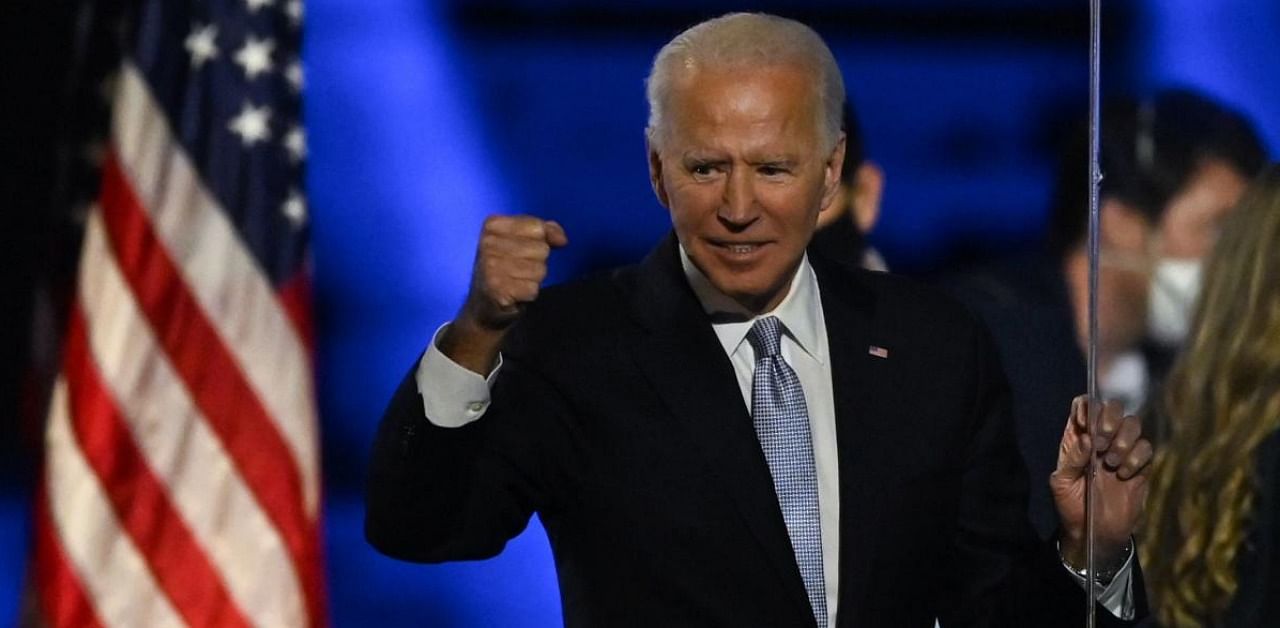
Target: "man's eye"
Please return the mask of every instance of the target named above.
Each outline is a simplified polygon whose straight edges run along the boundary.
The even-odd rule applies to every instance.
[[[699,176],[710,176],[714,171],[714,167],[709,164],[700,164],[692,166],[691,170],[692,174]]]
[[[765,176],[775,176],[787,173],[786,169],[780,166],[772,165],[763,165],[758,168],[759,173]]]

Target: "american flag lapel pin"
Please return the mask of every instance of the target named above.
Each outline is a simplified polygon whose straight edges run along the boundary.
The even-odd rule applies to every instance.
[[[869,355],[884,359],[887,359],[889,356],[889,352],[886,348],[874,345],[871,345],[868,350]]]

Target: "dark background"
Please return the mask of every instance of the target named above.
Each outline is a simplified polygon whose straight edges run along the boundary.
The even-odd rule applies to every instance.
[[[801,0],[784,3],[527,1],[313,0],[307,4],[305,51],[310,152],[308,191],[312,208],[319,344],[317,371],[324,444],[331,613],[338,625],[543,626],[560,624],[556,586],[545,539],[536,521],[498,560],[427,568],[396,563],[372,553],[362,542],[360,494],[368,448],[381,406],[437,326],[451,316],[465,289],[478,226],[489,212],[530,213],[562,222],[573,244],[553,257],[552,280],[639,258],[668,228],[667,215],[652,197],[645,172],[643,78],[655,51],[674,34],[699,20],[733,10],[767,10],[803,20],[824,35],[840,61],[851,97],[860,114],[869,154],[888,174],[882,219],[871,239],[895,270],[920,275],[1037,243],[1049,202],[1056,126],[1086,110],[1088,3],[1084,0],[870,0],[841,3]],[[84,150],[102,122],[101,90],[85,79],[111,60],[109,52],[80,53],[85,32],[112,14],[100,7],[87,24],[81,3],[19,1],[4,8],[0,147],[3,152],[0,271],[6,301],[0,309],[0,417],[0,626],[16,616],[28,547],[30,486],[36,469],[45,379],[57,358],[57,319],[74,265],[79,199],[92,192],[91,151]],[[1280,146],[1280,5],[1272,0],[1137,0],[1104,2],[1104,90],[1140,95],[1164,86],[1190,85],[1242,108],[1258,123],[1270,147]]]

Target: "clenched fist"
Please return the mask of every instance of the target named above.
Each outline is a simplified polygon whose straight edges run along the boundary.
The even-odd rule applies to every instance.
[[[547,271],[547,261],[552,249],[565,246],[568,242],[565,232],[558,223],[529,216],[491,216],[486,219],[479,241],[469,293],[459,313],[440,342],[440,348],[450,359],[475,372],[485,375],[496,358],[502,337],[506,330],[518,317],[523,306],[535,300]]]

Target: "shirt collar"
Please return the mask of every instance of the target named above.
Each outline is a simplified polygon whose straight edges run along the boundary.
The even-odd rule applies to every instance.
[[[740,318],[729,322],[714,322],[713,327],[727,355],[732,355],[743,342],[756,320],[768,316],[775,316],[780,320],[787,334],[806,353],[819,363],[826,363],[826,343],[820,340],[825,329],[817,281],[806,254],[801,260],[785,297],[772,311],[755,315],[713,286],[703,272],[695,266],[682,245],[679,248],[682,269],[691,287],[705,312],[712,315],[728,314]]]

